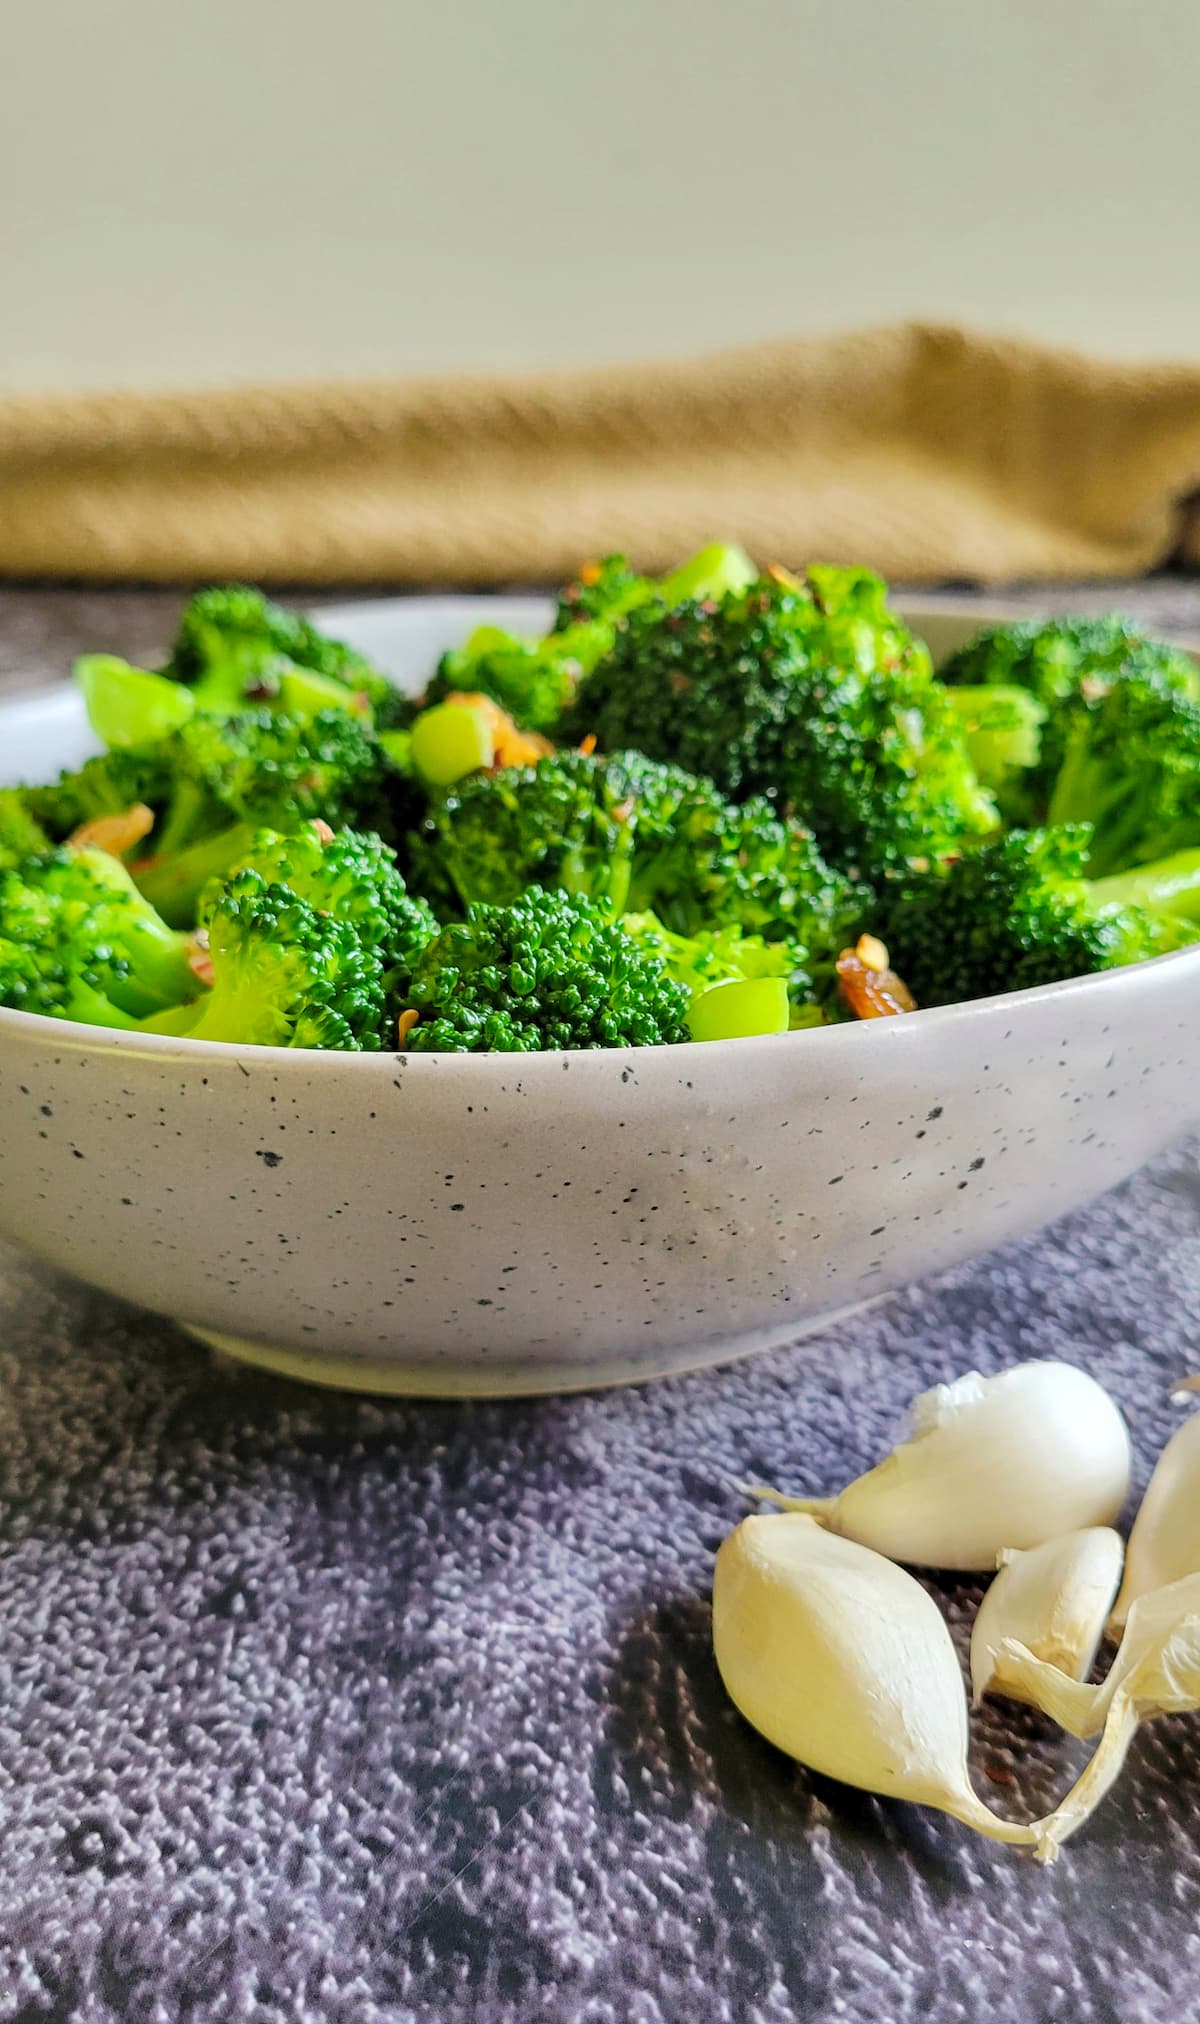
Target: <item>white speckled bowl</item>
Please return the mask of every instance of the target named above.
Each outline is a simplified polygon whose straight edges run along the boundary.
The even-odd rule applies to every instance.
[[[446,1395],[534,1392],[644,1379],[781,1343],[872,1297],[1035,1227],[1115,1183],[1200,1117],[1200,948],[1109,975],[887,1021],[753,1041],[649,1050],[524,1057],[344,1056],[145,1039],[0,1010],[0,1232],[92,1283],[176,1318],[212,1344],[274,1368],[349,1387]],[[414,686],[480,615],[479,600],[397,601],[329,614],[329,622]],[[75,696],[53,690],[0,709],[6,778],[43,774],[90,749]],[[908,616],[938,653],[987,616],[910,606]],[[486,603],[501,622],[536,622],[544,608],[527,600]]]

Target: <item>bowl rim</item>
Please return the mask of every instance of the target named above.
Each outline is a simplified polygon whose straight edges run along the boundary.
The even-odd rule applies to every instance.
[[[1200,982],[1200,940],[1181,949],[1114,969],[890,1017],[805,1028],[783,1034],[750,1036],[709,1042],[514,1053],[496,1052],[418,1052],[397,1047],[373,1052],[292,1048],[273,1045],[202,1040],[95,1025],[0,1006],[0,1046],[11,1040],[79,1048],[82,1040],[88,1050],[148,1055],[183,1065],[203,1061],[231,1063],[246,1055],[265,1063],[287,1063],[332,1074],[349,1063],[355,1074],[392,1074],[398,1062],[409,1073],[430,1074],[451,1067],[475,1074],[508,1072],[519,1062],[523,1078],[572,1061],[593,1062],[599,1067],[649,1059],[666,1067],[712,1055],[727,1059],[729,1049],[740,1049],[740,1058],[769,1049],[776,1061],[783,1047],[793,1056],[801,1049],[894,1045],[900,1035],[927,1034],[937,1026],[981,1016],[1002,1007],[1028,1007],[1136,983],[1141,978],[1173,968],[1193,971]]]

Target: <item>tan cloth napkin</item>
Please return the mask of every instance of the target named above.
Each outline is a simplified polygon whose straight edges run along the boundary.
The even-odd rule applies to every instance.
[[[621,547],[646,568],[662,568],[710,538],[738,538],[760,558],[862,560],[907,580],[1101,575],[1145,570],[1174,556],[1200,563],[1200,528],[1187,503],[1200,484],[1200,367],[1114,365],[1022,343],[915,325],[742,349],[695,361],[540,374],[254,387],[209,392],[0,399],[0,572],[98,578],[244,577],[310,581],[496,582],[563,578],[585,557]]]

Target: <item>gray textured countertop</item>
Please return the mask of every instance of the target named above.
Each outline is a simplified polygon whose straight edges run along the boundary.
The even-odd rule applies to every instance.
[[[712,1667],[707,1602],[714,1546],[741,1512],[726,1483],[737,1472],[828,1491],[881,1455],[907,1398],[954,1372],[1052,1354],[1085,1364],[1115,1393],[1134,1431],[1140,1483],[1174,1420],[1167,1383],[1200,1360],[1200,1184],[1195,1147],[1180,1147],[1085,1213],[899,1296],[834,1335],[731,1369],[595,1397],[456,1406],[343,1398],[211,1363],[171,1326],[0,1249],[0,2024],[537,2024],[975,2024],[1171,2024],[1200,2014],[1200,1718],[1166,1720],[1138,1737],[1121,1784],[1052,1872],[934,1816],[811,1779],[761,1743],[729,1709]],[[60,678],[83,647],[153,660],[169,639],[177,592],[0,588],[0,688]],[[1085,1752],[1031,1713],[996,1701],[973,1720],[973,1777],[997,1810],[1033,1816],[1064,1791]],[[1023,592],[1025,605],[1120,605],[1163,627],[1200,634],[1200,582]],[[968,1581],[938,1585],[961,1649],[978,1591]]]

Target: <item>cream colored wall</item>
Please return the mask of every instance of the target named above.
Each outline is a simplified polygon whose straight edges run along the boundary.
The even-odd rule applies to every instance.
[[[1182,0],[678,0],[19,0],[0,0],[0,388],[149,384],[592,359],[662,352],[911,314],[972,320],[1126,354],[1199,355],[1200,5]]]

